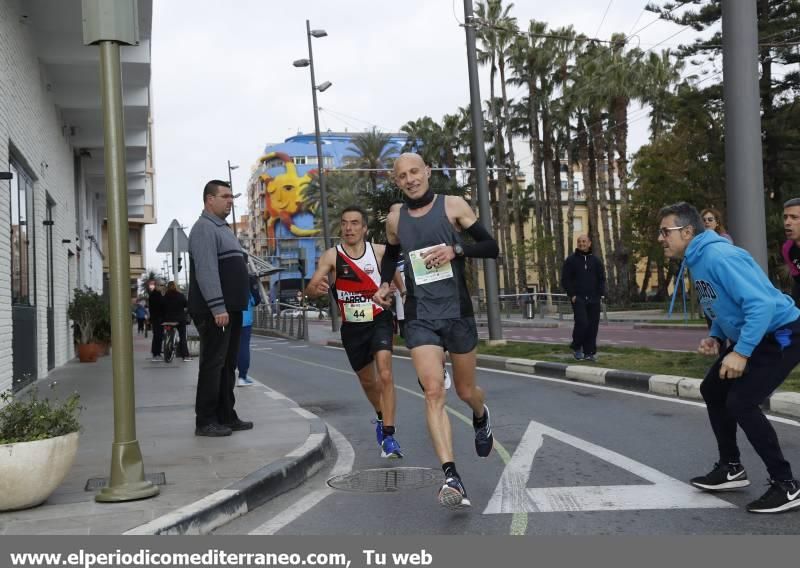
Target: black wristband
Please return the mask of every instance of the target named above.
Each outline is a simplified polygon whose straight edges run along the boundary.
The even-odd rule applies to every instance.
[[[399,258],[401,249],[399,244],[391,244],[387,243],[385,246],[385,251],[382,259],[380,268],[381,278],[381,283],[390,283],[393,279],[396,272],[397,262]]]

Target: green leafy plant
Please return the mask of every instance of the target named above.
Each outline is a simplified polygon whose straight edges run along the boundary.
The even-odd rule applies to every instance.
[[[102,297],[90,288],[83,289],[77,288],[74,291],[74,296],[69,305],[68,312],[68,316],[74,323],[75,328],[82,344],[90,343],[96,340],[97,332],[98,328],[102,326],[103,322],[109,320],[108,313],[108,306]]]
[[[14,397],[10,391],[0,394],[0,398],[5,406],[0,409],[0,444],[36,441],[60,436],[76,432],[80,430],[79,416],[82,409],[79,394],[74,392],[64,399],[52,401],[46,398],[42,399],[38,397],[38,391],[34,389],[23,397]],[[56,385],[52,383],[51,390]]]

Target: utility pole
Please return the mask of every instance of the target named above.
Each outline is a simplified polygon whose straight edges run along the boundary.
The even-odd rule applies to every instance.
[[[125,145],[124,134],[120,45],[138,45],[138,6],[136,0],[118,0],[110,4],[104,0],[82,0],[83,38],[85,45],[100,45],[100,85],[103,114],[108,230],[111,313],[114,425],[109,484],[94,497],[97,502],[119,502],[153,497],[159,493],[159,488],[145,479],[143,461],[135,427],[135,399],[129,281],[130,273]]]
[[[759,77],[757,50],[758,36],[756,2],[752,1],[722,1],[723,85],[725,123],[725,170],[729,228],[737,245],[748,250],[763,270],[767,271],[767,252],[760,112]]]
[[[476,52],[476,36],[472,6],[472,0],[464,0],[465,25],[471,108],[472,136],[472,158],[476,173],[480,220],[488,232],[492,232],[491,211],[489,200],[488,180],[483,133],[483,122]],[[497,273],[497,264],[495,259],[483,259],[489,338],[489,345],[504,344],[500,320],[499,289]]]

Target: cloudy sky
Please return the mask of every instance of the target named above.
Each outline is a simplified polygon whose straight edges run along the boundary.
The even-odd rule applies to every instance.
[[[202,187],[211,178],[227,179],[227,160],[241,167],[233,172],[234,192],[243,191],[251,167],[267,143],[279,142],[299,132],[314,132],[309,70],[292,67],[292,61],[307,57],[305,22],[327,31],[328,37],[313,40],[316,82],[331,81],[334,87],[319,95],[321,129],[360,131],[374,127],[393,132],[408,121],[427,115],[437,120],[469,102],[462,0],[230,0],[155,0],[153,12],[152,51],[152,83],[158,224],[147,228],[147,266],[160,269],[163,256],[154,250],[173,218],[190,228],[202,209]],[[548,22],[552,28],[570,24],[589,36],[607,40],[614,31],[627,34],[643,49],[659,50],[692,40],[694,32],[666,22],[643,10],[647,0],[563,0],[559,1],[521,0],[511,10],[523,29],[532,18]],[[647,114],[632,107],[630,146],[632,152],[646,140]],[[489,98],[488,70],[481,69],[481,97]],[[526,167],[531,161],[524,145],[516,158]],[[235,202],[237,215],[247,211],[244,196]]]

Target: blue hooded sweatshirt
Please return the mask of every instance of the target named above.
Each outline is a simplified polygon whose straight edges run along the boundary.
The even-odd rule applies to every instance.
[[[734,351],[748,358],[766,335],[800,318],[800,309],[796,308],[792,299],[775,288],[764,272],[747,251],[734,245],[713,231],[707,230],[694,237],[686,249],[685,260],[703,309],[713,322],[709,335],[723,339],[729,339],[736,343]]]

